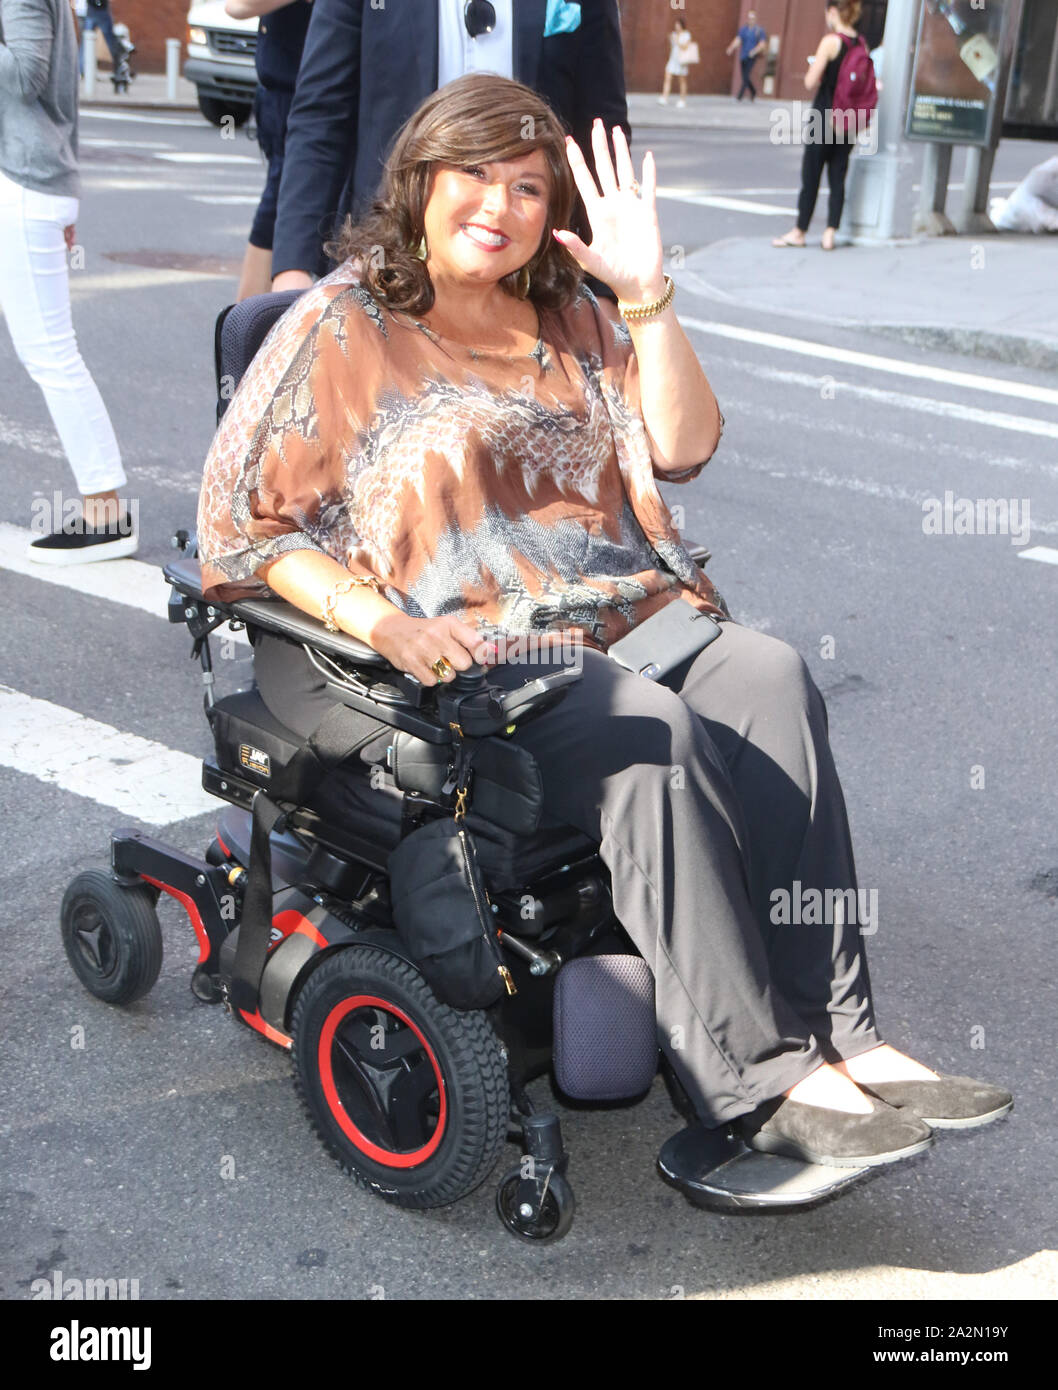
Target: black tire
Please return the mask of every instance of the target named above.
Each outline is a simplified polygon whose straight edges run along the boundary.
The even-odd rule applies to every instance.
[[[147,994],[156,982],[161,968],[163,951],[162,935],[155,908],[155,895],[147,885],[121,886],[104,872],[86,870],[71,883],[64,896],[61,911],[61,929],[64,948],[71,965],[82,984],[96,997],[111,1004],[127,1004]]]
[[[553,1243],[563,1238],[572,1226],[576,1207],[573,1191],[566,1178],[561,1173],[553,1173],[550,1177],[538,1219],[532,1222],[521,1215],[518,1204],[518,1192],[521,1182],[521,1169],[515,1169],[504,1176],[497,1189],[496,1200],[497,1213],[506,1229],[520,1239],[536,1244]]]
[[[246,124],[252,112],[252,104],[244,104],[239,102],[205,95],[199,90],[196,95],[200,111],[211,124],[221,127],[226,117],[231,119],[235,128],[240,128]]]
[[[311,974],[296,999],[292,1027],[295,1085],[318,1135],[346,1173],[359,1184],[399,1207],[423,1209],[454,1203],[480,1185],[493,1168],[505,1141],[509,1109],[509,1088],[505,1052],[485,1013],[459,1013],[438,1001],[417,969],[383,949],[356,944],[331,955]],[[356,1005],[358,996],[373,1002]]]

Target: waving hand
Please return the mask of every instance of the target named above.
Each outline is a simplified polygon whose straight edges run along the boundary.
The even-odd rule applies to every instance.
[[[611,160],[602,121],[596,118],[591,132],[598,187],[574,138],[567,136],[566,149],[573,177],[584,204],[593,237],[589,246],[571,230],[554,230],[553,235],[567,248],[584,270],[609,286],[621,300],[631,303],[648,303],[664,292],[663,252],[656,208],[656,166],[650,150],[644,155],[641,185],[637,180],[625,136],[620,126],[612,130],[617,169]]]

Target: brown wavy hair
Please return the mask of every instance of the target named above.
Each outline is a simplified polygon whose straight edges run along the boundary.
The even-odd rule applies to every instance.
[[[427,312],[434,304],[434,291],[425,262],[414,254],[424,235],[424,215],[438,164],[458,166],[515,159],[539,149],[545,155],[552,179],[547,213],[541,244],[527,264],[530,274],[529,300],[540,308],[561,309],[571,302],[584,273],[571,254],[552,237],[552,229],[568,228],[576,191],[565,151],[565,131],[545,99],[523,84],[491,74],[477,73],[461,77],[432,94],[400,129],[386,163],[381,187],[367,214],[355,223],[349,218],[327,253],[339,260],[359,258],[365,285],[390,308],[416,315]],[[519,268],[498,282],[505,292],[518,298]]]
[[[828,0],[827,9],[837,9],[842,23],[848,27],[855,27],[860,19],[862,7],[861,0]]]

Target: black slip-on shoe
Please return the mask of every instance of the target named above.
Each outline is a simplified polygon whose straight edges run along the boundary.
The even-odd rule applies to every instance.
[[[127,512],[119,520],[97,528],[81,524],[75,528],[59,530],[36,538],[27,547],[27,558],[37,563],[56,565],[70,565],[132,556],[138,548],[138,538],[133,521]]]
[[[997,1086],[968,1077],[941,1075],[934,1079],[905,1080],[871,1084],[857,1083],[866,1094],[923,1121],[932,1128],[947,1129],[967,1129],[983,1126],[1008,1114],[1015,1104],[1012,1094]]]
[[[873,1166],[899,1161],[925,1151],[933,1142],[932,1130],[923,1121],[873,1098],[871,1113],[856,1114],[799,1102],[781,1096],[770,1100],[739,1120],[738,1124],[746,1143],[758,1151],[798,1158],[811,1163],[837,1167]]]

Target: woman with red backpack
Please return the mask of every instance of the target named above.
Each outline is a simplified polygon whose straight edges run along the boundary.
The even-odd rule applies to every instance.
[[[822,236],[822,250],[833,250],[843,210],[848,163],[859,129],[859,119],[875,105],[876,91],[871,60],[864,40],[858,34],[855,27],[861,12],[861,0],[828,0],[826,7],[827,32],[821,40],[804,79],[807,92],[815,93],[812,118],[806,127],[797,225],[783,236],[772,241],[773,246],[803,248],[817,200],[823,169],[827,168],[829,193],[827,225]]]

